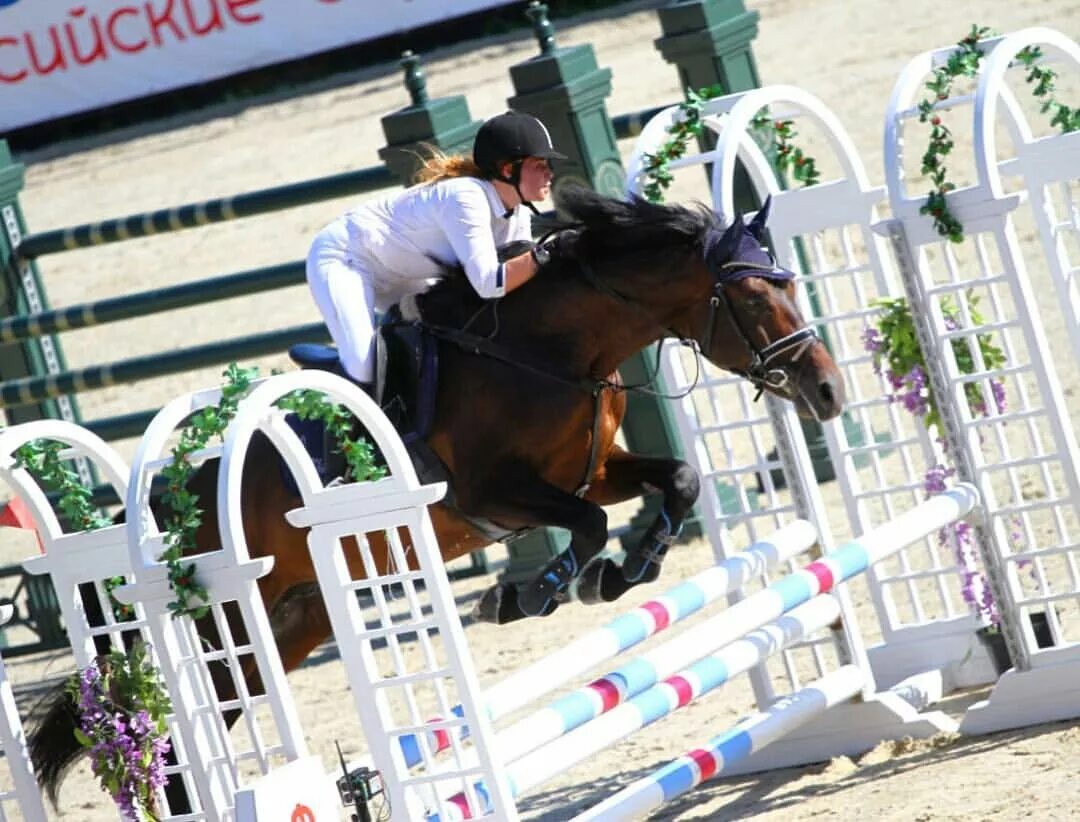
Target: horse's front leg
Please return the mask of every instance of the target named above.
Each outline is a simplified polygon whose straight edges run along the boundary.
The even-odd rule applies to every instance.
[[[685,519],[699,495],[700,481],[696,471],[686,463],[672,458],[653,458],[638,456],[616,447],[585,497],[589,500],[605,506],[646,494],[662,493],[664,498],[661,510],[635,547],[628,551],[621,567],[607,557],[594,561],[583,573],[577,589],[580,600],[589,603],[615,600],[633,586],[656,580],[667,551],[678,537]]]
[[[503,624],[527,617],[548,615],[553,612],[583,568],[603,549],[607,540],[607,515],[598,505],[560,489],[535,476],[524,479],[510,479],[509,475],[496,473],[501,479],[498,488],[490,488],[483,494],[483,505],[467,512],[512,527],[561,527],[571,532],[571,541],[567,549],[546,564],[532,581],[519,587],[508,583],[497,583],[483,595],[474,610],[474,617],[482,621]]]

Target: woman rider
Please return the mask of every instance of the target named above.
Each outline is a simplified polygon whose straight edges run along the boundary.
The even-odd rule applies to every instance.
[[[532,240],[530,211],[537,214],[533,201],[549,197],[553,173],[548,161],[566,157],[554,149],[548,130],[538,119],[522,112],[510,111],[487,120],[476,133],[472,158],[437,154],[426,161],[413,187],[353,208],[321,230],[312,243],[306,266],[307,281],[349,376],[369,388],[374,379],[374,313],[386,311],[405,296],[425,291],[446,266],[460,265],[479,297],[496,299],[528,282],[536,273],[544,253],[533,249],[500,264],[496,249],[515,240]]]

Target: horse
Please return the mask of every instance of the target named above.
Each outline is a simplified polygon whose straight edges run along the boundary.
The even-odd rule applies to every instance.
[[[778,267],[764,248],[768,202],[748,224],[738,216],[727,227],[709,207],[649,203],[643,199],[617,200],[578,187],[560,192],[561,229],[547,242],[551,255],[532,280],[499,300],[480,300],[460,273],[451,273],[414,301],[421,327],[438,341],[438,382],[432,426],[425,443],[447,469],[455,503],[432,506],[431,516],[444,561],[454,560],[493,542],[484,522],[510,530],[554,526],[570,531],[571,544],[522,587],[498,583],[483,594],[474,611],[475,618],[500,623],[553,614],[576,579],[578,596],[583,602],[612,601],[634,585],[656,580],[663,559],[699,494],[700,479],[688,464],[672,457],[636,455],[616,445],[615,436],[625,414],[627,392],[649,388],[623,384],[617,374],[619,364],[651,344],[670,337],[692,346],[715,366],[739,374],[760,389],[792,402],[801,416],[825,421],[841,413],[845,392],[838,367],[797,308],[795,274]],[[242,492],[245,531],[253,556],[274,556],[273,570],[259,581],[286,672],[294,669],[332,634],[302,530],[287,524],[284,514],[302,504],[280,472],[277,451],[260,435],[247,451]],[[651,493],[663,494],[662,510],[621,564],[598,556],[608,539],[606,506]],[[53,797],[65,767],[80,754],[62,710],[54,710],[30,734],[31,751],[45,786]],[[195,473],[189,487],[208,506],[196,540],[203,551],[217,546],[216,497],[217,461],[210,461]],[[389,554],[376,538],[370,546],[380,567]],[[362,578],[358,552],[347,552],[353,577]],[[232,696],[228,675],[219,684],[223,700]]]

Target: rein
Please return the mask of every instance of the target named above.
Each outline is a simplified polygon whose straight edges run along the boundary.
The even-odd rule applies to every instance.
[[[592,394],[598,393],[606,388],[621,390],[624,386],[607,379],[580,378],[557,373],[530,364],[516,357],[511,349],[493,342],[490,338],[459,329],[431,324],[422,320],[416,321],[400,321],[404,324],[417,324],[423,329],[439,339],[452,343],[468,353],[485,356],[528,372],[563,384],[573,386]]]
[[[756,402],[767,388],[779,391],[789,391],[790,375],[786,367],[771,367],[776,357],[797,348],[788,365],[797,363],[806,351],[818,338],[815,329],[807,326],[758,348],[739,322],[734,306],[725,290],[725,283],[746,272],[763,272],[761,276],[783,273],[789,278],[795,275],[776,267],[747,260],[732,260],[714,268],[716,279],[709,302],[711,308],[705,331],[700,341],[690,338],[671,327],[658,322],[647,307],[625,295],[598,277],[588,264],[577,260],[577,267],[585,281],[599,293],[644,315],[665,334],[692,348],[695,354],[696,373],[692,382],[682,393],[672,395],[656,390],[654,386],[659,375],[663,339],[657,347],[655,366],[644,383],[629,385],[603,378],[583,378],[559,373],[522,361],[516,352],[496,343],[488,336],[481,336],[467,330],[480,312],[473,316],[463,329],[431,324],[421,320],[415,321],[424,331],[469,353],[490,358],[528,373],[588,392],[593,398],[594,409],[590,453],[584,477],[575,494],[580,497],[588,491],[598,458],[598,436],[601,424],[601,396],[605,390],[635,392],[665,399],[682,399],[691,393],[701,378],[701,351],[707,350],[715,330],[719,306],[724,305],[731,323],[750,354],[750,365],[744,370],[728,369],[746,379],[758,389]]]
[[[816,331],[810,326],[806,326],[760,348],[756,347],[739,322],[734,306],[724,289],[725,281],[740,272],[753,271],[777,273],[777,266],[737,260],[719,265],[719,272],[731,272],[726,275],[718,273],[712,296],[709,300],[711,308],[705,331],[700,340],[692,340],[671,327],[656,323],[667,335],[694,349],[696,370],[694,379],[682,394],[669,395],[647,388],[655,383],[660,367],[661,346],[657,347],[656,364],[653,373],[646,382],[626,388],[666,399],[681,399],[693,391],[701,376],[701,351],[707,349],[715,330],[719,305],[724,305],[733,326],[750,354],[750,366],[744,370],[728,369],[733,373],[747,380],[758,389],[753,401],[759,400],[766,388],[782,391],[787,390],[791,378],[785,368],[770,368],[771,363],[779,356],[794,348],[799,349],[790,359],[794,363],[799,361],[807,349],[818,339]],[[579,263],[580,270],[585,280],[599,292],[654,319],[646,307],[615,289],[602,280],[584,263]]]
[[[677,339],[679,343],[694,350],[696,369],[694,378],[687,389],[677,394],[668,394],[653,388],[659,375],[663,340],[657,345],[655,362],[652,373],[644,382],[631,385],[623,385],[621,389],[663,399],[675,400],[682,399],[689,395],[697,385],[701,376],[700,352],[699,343],[674,329],[656,322],[649,311],[644,306],[621,293],[596,276],[591,267],[583,262],[578,262],[579,269],[587,283],[600,293],[637,311],[644,314],[660,328],[664,330],[667,336]]]
[[[700,380],[701,374],[700,352],[695,348],[696,342],[670,327],[657,324],[665,331],[667,336],[675,338],[682,344],[695,350],[695,376],[689,387],[681,393],[670,394],[654,389],[660,371],[663,340],[657,345],[655,362],[651,373],[644,382],[633,384],[614,383],[605,379],[601,381],[609,389],[635,393],[662,399],[675,400],[683,399],[690,394]],[[620,293],[598,277],[587,263],[575,259],[578,269],[586,281],[596,290],[612,299],[647,315],[649,319],[655,321],[651,314],[644,306]],[[579,222],[550,230],[542,235],[536,245],[542,245],[551,237],[561,231],[583,227]]]

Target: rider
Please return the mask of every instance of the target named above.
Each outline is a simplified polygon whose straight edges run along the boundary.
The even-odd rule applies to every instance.
[[[523,112],[507,111],[484,122],[476,134],[472,158],[434,154],[417,174],[417,184],[405,190],[355,207],[321,230],[314,239],[307,259],[306,274],[310,289],[337,346],[344,369],[353,379],[369,387],[374,379],[374,312],[384,312],[407,295],[425,291],[446,265],[461,265],[474,289],[482,298],[498,298],[533,278],[544,255],[534,249],[499,264],[496,248],[516,240],[532,240],[530,212],[538,213],[532,201],[549,197],[553,175],[549,160],[567,158],[554,149],[548,130],[541,121]]]

